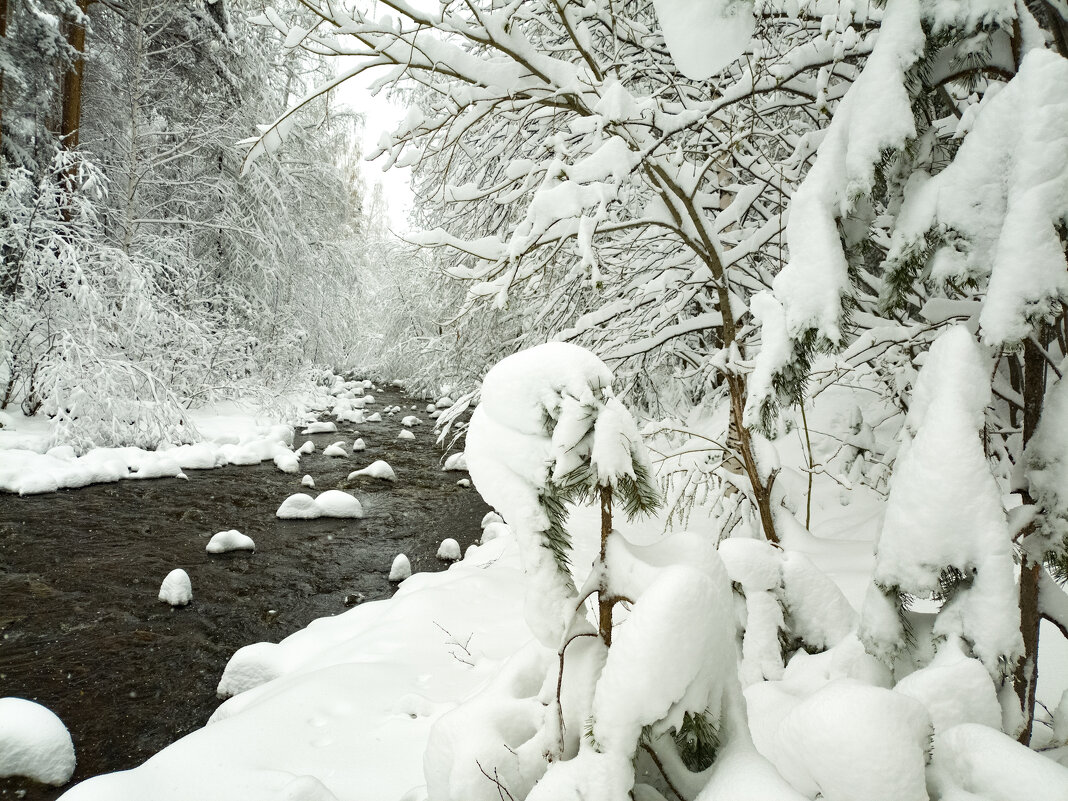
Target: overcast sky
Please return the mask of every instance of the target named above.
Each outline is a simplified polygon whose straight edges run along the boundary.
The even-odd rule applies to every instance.
[[[375,72],[355,76],[339,86],[335,93],[336,101],[366,115],[363,139],[363,152],[368,155],[374,151],[382,134],[392,130],[404,116],[407,111],[386,100],[386,89],[381,90],[377,96],[372,96],[367,87],[380,75]],[[399,232],[407,229],[407,216],[411,206],[412,194],[409,186],[410,169],[395,167],[383,172],[382,167],[385,162],[385,157],[371,162],[365,162],[364,173],[369,190],[378,182],[382,183],[389,210],[392,230]],[[339,70],[345,67],[343,59],[338,65]]]

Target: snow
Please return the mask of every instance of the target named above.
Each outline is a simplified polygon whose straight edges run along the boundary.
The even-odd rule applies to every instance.
[[[398,554],[392,562],[388,578],[392,582],[401,582],[410,577],[412,573],[410,562],[407,556],[403,554]]]
[[[353,453],[365,450],[367,446],[363,438],[357,438],[353,443],[352,448]]]
[[[381,413],[375,412],[366,418],[365,422],[372,423],[377,423],[382,421],[382,417]]]
[[[298,452],[305,455],[310,454],[315,452],[315,445],[311,440],[307,440],[298,450]]]
[[[928,665],[905,677],[895,685],[894,690],[917,700],[926,707],[936,734],[944,732],[961,723],[977,723],[994,728],[1001,727],[1001,711],[996,689],[981,661],[965,656],[956,640],[947,640],[940,648],[934,660]]]
[[[1068,801],[1068,768],[1032,751],[999,731],[976,723],[964,723],[935,736],[931,771],[933,788],[945,798],[976,798],[993,801]]]
[[[335,433],[337,430],[337,424],[327,421],[317,421],[309,424],[306,428],[301,431],[302,435],[318,434],[323,433]]]
[[[344,458],[348,455],[344,449],[345,441],[338,441],[326,447],[323,451],[323,455],[330,457],[339,457]]]
[[[950,165],[932,179],[910,185],[888,256],[890,266],[922,246],[928,231],[938,229],[942,242],[933,258],[933,282],[989,282],[979,318],[985,342],[994,346],[1021,341],[1031,331],[1034,317],[1048,314],[1056,302],[1068,300],[1068,277],[1065,273],[1063,247],[1057,228],[1065,223],[1064,199],[1068,191],[1068,61],[1050,51],[1038,48],[1025,54],[1016,75],[998,92],[988,92],[976,114],[973,126]]]
[[[849,215],[856,198],[866,196],[874,181],[875,167],[885,150],[902,148],[916,133],[909,95],[905,87],[905,75],[922,55],[926,44],[918,0],[899,0],[887,6],[875,45],[864,69],[836,108],[807,176],[793,195],[786,231],[790,260],[774,279],[774,294],[783,309],[781,313],[770,303],[758,307],[758,313],[770,322],[769,339],[773,346],[757,355],[755,369],[761,394],[770,392],[770,376],[784,368],[782,326],[792,341],[811,331],[834,344],[841,341],[842,298],[850,293],[848,269],[837,222]],[[757,406],[766,399],[758,395],[750,403]]]
[[[366,467],[356,471],[351,472],[348,477],[351,480],[360,477],[366,477],[389,481],[396,481],[397,477],[395,472],[391,466],[386,462],[382,460],[376,460]]]
[[[212,536],[206,547],[206,551],[214,554],[240,550],[255,551],[255,544],[252,538],[234,529],[217,533]]]
[[[916,701],[888,690],[844,678],[831,681],[794,706],[782,718],[764,754],[790,784],[809,797],[819,793],[828,801],[855,801],[858,797],[871,801],[927,801],[925,781],[925,753],[930,725],[924,707]]]
[[[180,568],[170,571],[163,581],[159,592],[158,599],[173,606],[184,606],[190,603],[192,599],[192,590],[190,578],[186,571]]]
[[[956,326],[942,333],[931,347],[919,376],[902,435],[903,441],[892,476],[883,529],[877,544],[874,580],[881,588],[902,591],[924,598],[938,593],[943,572],[951,568],[972,579],[971,585],[957,591],[941,610],[934,630],[936,635],[958,634],[967,639],[992,674],[1015,661],[1022,649],[1016,600],[1012,547],[1000,490],[988,466],[981,438],[985,408],[990,396],[989,371],[984,357],[966,327]],[[883,621],[879,626],[885,631],[885,614],[873,594],[870,615]]]
[[[415,440],[415,434],[409,430],[405,429],[398,433],[397,439],[402,440]]]
[[[434,405],[438,409],[448,409],[454,405],[454,400],[450,397],[446,395],[438,398]]]
[[[461,551],[458,543],[455,539],[447,538],[441,542],[437,552],[437,558],[444,561],[455,561],[461,559]]]
[[[58,786],[68,783],[76,767],[75,751],[69,732],[58,716],[43,705],[22,698],[6,697],[0,699],[0,777],[21,776],[46,784]]]
[[[409,415],[402,418],[401,424],[406,427],[411,427],[421,425],[422,421],[417,417],[413,415]]]
[[[442,469],[445,471],[465,471],[468,469],[467,464],[467,458],[465,453],[461,452],[447,456]]]
[[[299,453],[291,452],[293,429],[288,426],[265,422],[256,416],[221,404],[217,407],[190,412],[190,417],[205,440],[197,443],[175,446],[163,442],[154,450],[131,447],[92,448],[80,456],[70,446],[50,447],[55,422],[44,419],[11,416],[15,423],[0,429],[0,492],[35,494],[123,480],[170,477],[185,478],[184,471],[208,469],[229,465],[249,465],[271,460],[284,472],[294,473],[299,469]]]
[[[316,519],[321,517],[354,518],[363,517],[363,509],[358,499],[348,493],[338,490],[326,490],[315,498],[303,493],[299,493],[289,496],[280,506],[276,513],[279,519]]]
[[[703,81],[719,71],[741,56],[748,46],[755,28],[753,3],[735,0],[653,0],[656,14],[673,61],[680,71],[691,80]]]
[[[315,483],[313,478],[311,475],[305,474],[301,480],[301,485],[308,488],[315,488]]]

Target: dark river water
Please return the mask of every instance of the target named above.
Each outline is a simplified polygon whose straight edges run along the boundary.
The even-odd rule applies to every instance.
[[[189,478],[128,481],[29,497],[0,494],[0,695],[36,700],[56,712],[72,733],[78,764],[73,783],[100,773],[131,768],[190,731],[203,726],[220,702],[214,692],[228,658],[243,644],[279,640],[319,617],[337,614],[357,603],[388,597],[394,589],[387,579],[393,556],[406,552],[415,572],[445,569],[435,556],[441,539],[452,536],[464,549],[479,538],[479,520],[488,509],[473,489],[456,486],[467,473],[443,472],[425,405],[391,392],[374,392],[377,402],[370,410],[400,404],[404,411],[377,424],[340,424],[337,434],[296,435],[295,446],[311,438],[317,452],[302,457],[298,474],[284,474],[272,464],[187,472]],[[362,501],[366,516],[360,520],[279,521],[274,513],[288,494],[345,487]],[[156,599],[161,581],[176,566],[189,572],[195,597],[188,607],[173,609]],[[210,555],[204,549],[212,534],[233,527],[254,538],[257,552]],[[48,788],[25,779],[0,779],[0,797],[50,801],[70,787]],[[395,483],[363,478],[348,485],[347,474],[377,459],[386,459],[399,476]],[[341,439],[349,449],[358,429],[368,449],[345,459],[322,456],[324,446]],[[414,414],[424,421],[413,440],[396,440],[404,414]],[[304,472],[315,478],[315,490],[300,487]]]

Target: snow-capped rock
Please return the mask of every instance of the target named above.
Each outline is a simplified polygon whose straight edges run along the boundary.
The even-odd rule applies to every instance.
[[[421,425],[422,421],[417,417],[413,415],[408,415],[401,419],[401,424],[406,427],[411,427]]]
[[[365,422],[372,423],[382,422],[382,416],[379,412],[375,412],[366,418]]]
[[[307,440],[300,447],[297,452],[305,455],[313,453],[315,450],[315,445],[311,440]]]
[[[398,434],[397,439],[402,440],[414,440],[415,438],[414,433],[407,429],[403,429]]]
[[[315,483],[313,477],[305,473],[301,481],[301,485],[305,487],[311,488],[315,488]]]
[[[345,443],[342,441],[338,441],[326,447],[323,452],[324,456],[346,458],[348,454],[347,454],[344,448]]]
[[[305,493],[297,493],[290,496],[281,504],[276,513],[276,517],[283,519],[313,519],[321,516],[321,512],[313,498]]]
[[[322,421],[317,421],[308,425],[301,433],[304,435],[323,433],[332,433],[337,431],[337,427],[334,422]]]
[[[410,562],[407,556],[403,554],[398,554],[393,561],[389,575],[389,581],[394,582],[400,582],[410,577],[412,572]]]
[[[443,471],[467,471],[468,467],[465,452],[460,452],[450,455],[445,461],[443,467]]]
[[[76,761],[72,740],[66,726],[52,711],[40,704],[20,698],[0,698],[0,777],[16,776],[25,777],[46,784],[59,786],[68,782],[75,771]]]
[[[234,529],[220,532],[213,535],[206,547],[207,552],[215,554],[239,550],[255,551],[255,544],[252,538]]]
[[[440,544],[437,554],[439,560],[452,562],[461,559],[461,551],[458,542],[452,538],[446,538]]]
[[[366,467],[362,469],[350,473],[348,477],[350,480],[362,476],[390,481],[395,481],[397,477],[394,471],[389,464],[381,460],[376,460]]]
[[[320,494],[315,500],[323,516],[341,518],[356,518],[363,517],[362,505],[353,495],[339,490],[327,490]]]
[[[294,494],[285,500],[276,512],[276,516],[281,519],[315,519],[321,517],[358,518],[363,516],[362,504],[351,494],[338,490],[327,490],[315,498],[303,493]]]
[[[365,450],[367,446],[365,442],[362,438],[357,438],[353,443],[352,448],[353,453]]]
[[[158,597],[160,601],[165,602],[173,606],[183,606],[188,604],[192,599],[191,581],[187,573],[182,569],[173,569],[165,578],[161,586]]]
[[[451,407],[454,403],[453,399],[448,396],[443,396],[437,400],[435,405],[437,409],[445,409]]]

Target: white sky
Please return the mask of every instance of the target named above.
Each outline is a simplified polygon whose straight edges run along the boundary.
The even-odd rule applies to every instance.
[[[392,130],[405,115],[407,110],[385,100],[386,90],[380,91],[377,97],[371,95],[367,87],[380,75],[372,72],[358,75],[341,84],[334,93],[337,102],[365,115],[365,123],[362,145],[364,154],[368,155],[374,151],[382,134]],[[364,176],[370,192],[376,183],[382,184],[389,212],[390,226],[395,232],[402,232],[408,229],[407,217],[411,207],[410,169],[394,167],[384,172],[385,156],[371,162],[364,162]],[[338,65],[342,69],[345,63],[343,59]]]

